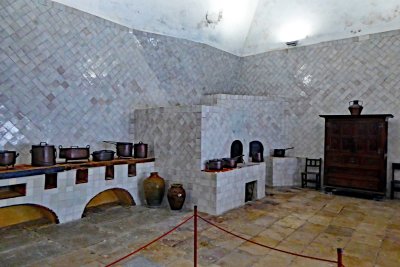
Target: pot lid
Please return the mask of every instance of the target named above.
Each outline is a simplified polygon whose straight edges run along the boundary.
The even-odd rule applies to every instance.
[[[40,144],[36,145],[32,145],[32,147],[54,147],[54,145],[50,145],[46,142],[40,142]]]

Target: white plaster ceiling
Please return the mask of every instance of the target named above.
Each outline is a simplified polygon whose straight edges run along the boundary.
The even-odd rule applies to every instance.
[[[87,0],[83,1],[73,0],[55,0],[55,1],[134,29],[186,39],[207,44],[240,56],[255,54],[277,49],[286,48],[286,41],[299,40],[299,45],[304,45],[392,30],[400,29],[400,0]]]

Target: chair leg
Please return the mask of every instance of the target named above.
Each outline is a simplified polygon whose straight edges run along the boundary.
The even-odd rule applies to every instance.
[[[394,186],[395,186],[393,181],[391,181],[391,189],[390,198],[393,199],[394,199]]]
[[[301,187],[304,188],[306,184],[306,176],[305,178],[306,174],[302,173],[301,176]]]

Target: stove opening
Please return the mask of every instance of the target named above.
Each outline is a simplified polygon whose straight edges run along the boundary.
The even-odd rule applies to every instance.
[[[245,202],[256,200],[257,185],[257,181],[253,181],[245,184]]]
[[[243,155],[243,145],[241,141],[237,140],[234,140],[231,145],[231,149],[230,156],[231,158]],[[243,163],[243,157],[239,157],[237,160],[238,163]]]
[[[264,160],[263,156],[264,148],[261,142],[259,141],[251,141],[249,145],[249,155],[252,160],[252,162],[263,162]]]

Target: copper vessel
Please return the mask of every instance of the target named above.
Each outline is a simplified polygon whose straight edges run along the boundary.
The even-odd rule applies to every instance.
[[[61,158],[65,159],[66,163],[69,160],[80,160],[84,159],[89,160],[90,154],[90,146],[88,145],[85,147],[72,146],[68,148],[65,148],[60,145],[59,148],[59,158]]]
[[[4,166],[8,168],[8,166],[11,166],[13,169],[16,162],[16,159],[19,155],[20,154],[15,152],[17,151],[0,150],[0,166]]]
[[[148,144],[144,144],[143,142],[138,142],[140,143],[134,144],[134,157],[137,158],[147,158]]]
[[[45,142],[42,142],[38,145],[32,145],[31,154],[31,165],[34,166],[51,166],[56,164],[56,157],[57,153],[56,149],[54,145],[49,145]]]
[[[133,143],[127,142],[118,142],[108,141],[104,141],[102,142],[112,144],[116,146],[116,153],[118,157],[128,158],[132,157],[132,155]]]

